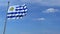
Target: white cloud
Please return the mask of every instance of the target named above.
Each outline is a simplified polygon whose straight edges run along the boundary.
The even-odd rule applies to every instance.
[[[60,11],[58,9],[50,8],[49,9],[45,9],[47,10],[41,12],[45,13],[54,13]]]
[[[15,2],[19,3],[23,2],[21,3],[32,3],[30,4],[35,3],[36,3],[40,5],[47,6],[60,6],[60,0],[18,0],[20,1],[16,0],[9,0],[10,1],[12,1],[10,2],[17,4]],[[8,0],[4,0],[0,0],[0,2],[3,2],[4,3],[8,1]]]
[[[40,33],[45,34],[60,34],[60,32],[59,31],[47,30],[43,31],[45,30],[41,31]]]
[[[32,34],[29,32],[20,32],[20,34]]]
[[[33,3],[37,3],[41,5],[45,5],[44,6],[46,5],[47,6],[60,6],[60,0],[21,0],[21,2]]]
[[[21,0],[22,2],[26,2],[35,3],[40,3],[41,0]]]
[[[35,19],[32,20],[43,21],[47,19],[44,18],[37,18]]]
[[[19,3],[23,2],[21,3],[26,3],[24,2],[29,3],[36,3],[40,5],[47,6],[60,6],[60,0],[18,0],[20,1],[16,0],[9,0],[10,1],[13,3],[15,2]],[[4,3],[8,1],[8,0],[0,0],[0,2],[3,2]]]
[[[32,32],[20,32],[20,34],[60,34],[60,32],[59,31],[47,30],[44,31],[43,29],[42,31]]]

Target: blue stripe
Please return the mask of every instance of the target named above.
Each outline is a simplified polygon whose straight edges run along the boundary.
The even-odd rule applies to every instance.
[[[19,6],[15,8],[20,8],[24,6]]]
[[[26,10],[28,8],[18,9],[17,8],[15,9],[16,11],[21,10]]]
[[[9,14],[15,14],[26,13],[25,11],[23,12],[16,12],[6,13]]]
[[[26,5],[22,6],[15,7],[18,8],[25,7]]]
[[[16,16],[7,16],[7,18],[11,18],[18,17],[23,17],[25,15],[18,15]]]

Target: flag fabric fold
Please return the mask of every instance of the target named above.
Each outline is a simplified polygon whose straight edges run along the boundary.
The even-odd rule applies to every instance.
[[[27,12],[27,6],[25,4],[23,5],[19,6],[21,5],[10,6],[7,13],[7,19],[17,19],[21,18],[25,16]]]

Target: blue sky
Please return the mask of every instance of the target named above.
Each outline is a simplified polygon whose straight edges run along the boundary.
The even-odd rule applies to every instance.
[[[2,34],[4,25],[5,15],[6,17],[7,5],[8,7],[7,2],[10,1],[10,6],[15,5],[19,5],[26,4],[28,8],[28,10],[27,15],[23,17],[23,19],[9,20],[7,20],[7,25],[6,34],[60,34],[60,0],[0,0],[0,34]]]

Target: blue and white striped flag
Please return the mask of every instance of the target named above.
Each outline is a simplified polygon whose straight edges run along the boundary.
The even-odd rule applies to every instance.
[[[26,15],[27,10],[27,6],[25,4],[23,5],[19,6],[21,5],[10,6],[8,10],[7,17],[9,19],[17,19],[21,18]]]

